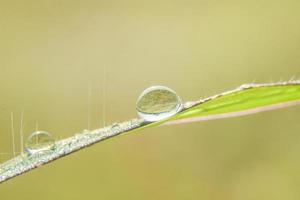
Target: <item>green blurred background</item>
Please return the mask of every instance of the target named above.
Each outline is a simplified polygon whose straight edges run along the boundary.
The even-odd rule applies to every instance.
[[[51,132],[56,139],[68,137],[88,127],[88,93],[91,88],[91,128],[103,127],[103,87],[106,93],[106,124],[130,119],[137,116],[135,109],[136,99],[143,89],[154,84],[165,85],[175,90],[184,101],[194,100],[231,89],[244,83],[286,80],[300,75],[300,0],[263,1],[125,1],[59,0],[0,0],[0,123],[0,153],[9,153],[1,156],[1,163],[11,158],[12,147],[10,113],[14,111],[16,134],[19,128],[21,110],[25,115],[25,136],[28,137],[38,123],[39,129]],[[278,199],[300,200],[300,106],[245,117],[197,123],[152,128],[102,142],[0,185],[0,199],[44,200],[141,199],[208,199],[219,200]],[[19,139],[16,135],[17,150],[20,151]]]

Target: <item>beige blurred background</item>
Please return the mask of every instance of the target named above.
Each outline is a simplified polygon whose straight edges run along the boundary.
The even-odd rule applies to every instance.
[[[92,129],[103,126],[103,114],[106,125],[136,117],[135,107],[136,99],[143,89],[154,84],[166,85],[178,92],[184,101],[198,99],[234,88],[242,83],[280,81],[300,76],[300,0],[272,1],[141,1],[51,0],[0,0],[0,153],[10,153],[1,156],[1,163],[12,156],[12,146],[10,112],[14,112],[16,134],[19,130],[20,114],[24,109],[25,125],[25,137],[29,136],[38,123],[39,129],[51,132],[56,139],[68,137],[88,127],[88,94],[91,87],[91,109],[90,124]],[[102,142],[0,185],[0,200],[42,200],[143,199],[147,200],[160,199],[265,200],[300,199],[300,106],[238,118],[154,128]],[[16,135],[17,149],[20,152],[19,139]],[[106,99],[102,98],[105,87]],[[103,113],[103,104],[107,110]]]

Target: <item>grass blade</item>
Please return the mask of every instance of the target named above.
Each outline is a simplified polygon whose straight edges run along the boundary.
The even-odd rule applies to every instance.
[[[234,90],[223,93],[204,99],[197,101],[185,103],[182,111],[167,119],[156,122],[149,123],[144,121],[141,119],[134,119],[126,122],[115,124],[111,126],[91,131],[86,131],[69,138],[57,141],[55,150],[49,151],[45,151],[35,154],[29,155],[20,155],[0,165],[0,183],[1,183],[26,172],[45,164],[79,150],[101,141],[121,134],[128,133],[142,129],[163,124],[172,124],[187,123],[191,122],[241,116],[294,105],[300,104],[300,81],[292,81],[288,82],[284,82],[267,84],[251,84],[243,85]]]

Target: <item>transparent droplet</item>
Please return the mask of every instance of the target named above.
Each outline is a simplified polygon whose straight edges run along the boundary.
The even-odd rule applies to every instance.
[[[113,129],[117,129],[121,127],[119,123],[113,123],[111,127]]]
[[[153,86],[144,90],[138,99],[136,108],[139,116],[143,119],[147,121],[156,121],[164,119],[169,117],[175,114],[181,110],[182,108],[182,103],[179,96],[172,90],[170,88],[163,86]]]
[[[121,124],[117,123],[114,123],[111,127],[111,131],[114,133],[119,132],[123,129],[122,128]]]
[[[32,154],[43,151],[47,151],[52,150],[55,148],[55,141],[52,137],[51,134],[45,131],[35,131],[30,135],[25,144],[25,149],[27,153]]]

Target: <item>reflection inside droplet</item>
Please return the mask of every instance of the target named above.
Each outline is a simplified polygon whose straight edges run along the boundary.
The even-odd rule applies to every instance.
[[[38,152],[45,151],[53,150],[55,147],[55,141],[52,137],[51,134],[45,131],[35,131],[30,135],[25,144],[25,151],[30,154],[33,154]]]
[[[137,102],[137,106],[136,108],[139,116],[146,121],[156,121],[167,118],[175,114],[181,110],[182,108],[182,104],[180,98],[174,91],[167,87],[163,86],[152,86],[143,91],[141,95],[139,97]]]

